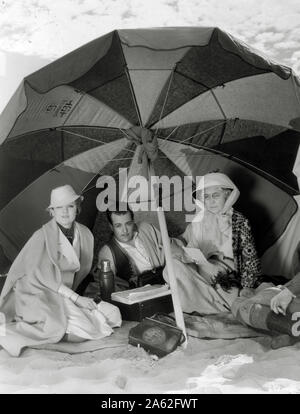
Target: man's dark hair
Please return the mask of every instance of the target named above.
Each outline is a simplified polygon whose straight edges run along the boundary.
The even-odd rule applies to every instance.
[[[109,207],[106,211],[106,216],[108,221],[112,226],[112,217],[111,219],[112,214],[120,215],[124,215],[128,213],[129,212],[131,216],[132,220],[134,220],[134,214],[127,203],[116,201],[115,206]]]

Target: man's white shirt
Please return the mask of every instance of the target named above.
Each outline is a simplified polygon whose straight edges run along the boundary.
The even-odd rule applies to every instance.
[[[143,244],[139,238],[138,233],[139,232],[135,232],[133,237],[134,247],[132,244],[126,243],[121,242],[117,240],[119,244],[126,252],[133,261],[135,264],[139,272],[141,273],[148,270],[151,270],[153,267],[151,263],[150,257],[148,256]]]

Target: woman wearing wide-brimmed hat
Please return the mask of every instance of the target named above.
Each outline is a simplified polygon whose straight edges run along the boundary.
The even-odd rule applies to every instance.
[[[76,193],[69,184],[52,189],[50,205],[47,207],[52,219],[35,232],[23,248],[12,265],[0,297],[0,310],[6,317],[5,335],[0,336],[0,345],[12,355],[18,356],[24,347],[64,341],[78,342],[90,339],[97,339],[110,335],[113,331],[112,327],[121,325],[120,313],[117,307],[103,301],[96,305],[92,298],[84,297],[77,294],[76,289],[89,272],[92,265],[94,239],[89,229],[75,220],[83,197]]]
[[[202,314],[211,314],[229,310],[233,301],[243,288],[252,288],[259,284],[261,275],[260,263],[257,254],[254,241],[249,222],[245,216],[233,208],[240,194],[238,189],[229,177],[222,173],[217,172],[204,175],[195,193],[196,199],[201,200],[204,208],[187,227],[181,238],[184,243],[185,247],[199,249],[203,254],[205,260],[199,262],[190,259],[186,252],[182,254],[174,248],[175,269],[183,311],[188,312],[196,311]]]

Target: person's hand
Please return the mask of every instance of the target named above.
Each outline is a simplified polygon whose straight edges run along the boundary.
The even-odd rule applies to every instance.
[[[255,293],[255,289],[247,287],[243,287],[245,288],[241,289],[239,296],[241,297],[248,298],[253,297],[253,296]]]
[[[220,270],[219,266],[209,262],[208,262],[204,264],[198,265],[198,273],[205,278],[208,282],[212,284],[214,281]]]
[[[294,297],[294,296],[289,289],[286,288],[272,298],[270,304],[271,310],[277,314],[281,314],[286,315],[286,310],[288,306]]]
[[[90,273],[93,275],[94,279],[94,281],[98,281],[99,273],[100,270],[96,264],[92,269]]]
[[[187,256],[182,246],[177,243],[172,241],[171,245],[170,243],[171,249],[172,257],[184,263],[191,263],[193,262],[192,259]]]
[[[92,310],[97,309],[97,305],[92,298],[87,297],[79,296],[75,303],[77,303],[75,304],[81,308],[84,308],[90,310]]]

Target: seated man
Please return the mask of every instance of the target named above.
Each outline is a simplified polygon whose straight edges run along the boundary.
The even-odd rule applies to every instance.
[[[115,209],[107,211],[107,218],[113,234],[111,240],[99,250],[97,269],[101,269],[101,260],[109,260],[113,272],[115,276],[115,291],[130,289],[149,283],[153,284],[169,282],[168,270],[164,268],[165,260],[160,232],[152,225],[144,222],[137,225],[134,221],[134,215],[128,206],[120,203],[116,205]],[[175,276],[178,286],[179,298],[183,312],[197,312],[206,315],[230,310],[230,305],[239,288],[235,288],[233,294],[217,287],[211,286],[207,282],[211,274],[218,275],[223,272],[226,277],[228,271],[228,267],[223,259],[222,266],[216,258],[212,261],[198,266],[192,258],[186,256],[182,242],[177,239],[171,239],[171,251],[173,256]],[[95,293],[99,288],[97,282],[97,274],[94,281],[88,288],[90,291],[93,284]],[[85,293],[90,296],[90,292]]]
[[[165,283],[162,277],[162,271],[165,261],[160,232],[152,225],[145,222],[136,224],[134,220],[134,215],[127,204],[116,202],[116,208],[107,210],[107,218],[111,229],[113,233],[110,241],[100,249],[98,256],[98,269],[100,269],[101,260],[105,259],[110,261],[111,268],[115,276],[115,286],[116,290],[124,290],[134,288],[149,283],[151,284],[156,283]]]

